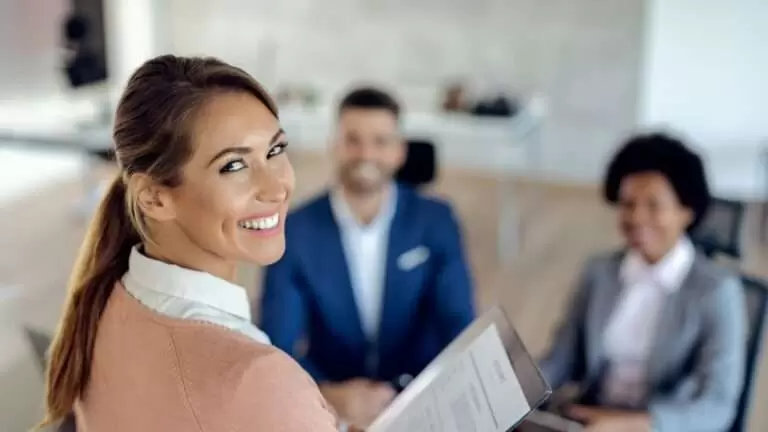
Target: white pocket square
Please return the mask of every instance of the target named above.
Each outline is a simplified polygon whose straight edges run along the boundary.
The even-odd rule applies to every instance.
[[[398,268],[404,271],[410,270],[424,263],[429,258],[430,252],[428,248],[424,246],[418,246],[400,255],[397,260]]]

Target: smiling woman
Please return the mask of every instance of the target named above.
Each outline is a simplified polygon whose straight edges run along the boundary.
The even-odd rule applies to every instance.
[[[278,120],[276,107],[266,92],[244,71],[214,59],[164,56],[146,62],[133,74],[118,105],[113,136],[120,170],[91,225],[72,275],[66,307],[52,348],[47,387],[47,424],[57,422],[73,411],[79,429],[120,431],[217,430],[335,430],[335,421],[311,379],[290,358],[269,345],[269,339],[251,323],[249,302],[245,290],[232,283],[239,260],[264,265],[277,261],[285,250],[283,223],[294,184],[294,173],[285,153],[287,142]]]
[[[625,239],[625,248],[599,255],[589,260],[577,283],[577,288],[549,352],[540,363],[544,376],[555,390],[567,384],[576,384],[579,390],[576,405],[568,409],[568,415],[588,425],[587,430],[710,432],[730,430],[742,389],[745,350],[744,345],[746,306],[743,288],[737,276],[697,252],[687,234],[701,221],[711,199],[702,159],[679,139],[665,134],[656,133],[633,137],[621,147],[607,167],[604,186],[604,198],[615,207],[618,226]]]

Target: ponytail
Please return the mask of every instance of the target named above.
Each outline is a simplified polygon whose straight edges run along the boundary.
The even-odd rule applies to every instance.
[[[72,411],[74,404],[84,391],[89,379],[98,324],[115,284],[127,270],[131,247],[140,242],[140,237],[133,224],[128,210],[125,184],[119,174],[110,187],[91,222],[75,263],[68,286],[68,292],[64,310],[51,347],[46,386],[46,414],[42,424],[47,425],[60,421]]]

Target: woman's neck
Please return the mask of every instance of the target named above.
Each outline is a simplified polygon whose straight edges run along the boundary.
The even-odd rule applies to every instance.
[[[673,252],[680,242],[682,240],[678,239],[670,245],[669,245],[661,251],[653,252],[649,252],[637,251],[637,252],[643,260],[647,264],[652,266],[657,264]]]
[[[155,237],[155,241],[146,241],[143,246],[143,251],[145,255],[156,260],[175,265],[192,270],[201,271],[231,282],[235,282],[237,274],[237,263],[223,259],[210,252],[204,250],[188,241],[184,242],[170,241]]]

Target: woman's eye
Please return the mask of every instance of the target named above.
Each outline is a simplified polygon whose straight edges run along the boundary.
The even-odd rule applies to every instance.
[[[274,145],[269,151],[267,155],[268,159],[279,155],[285,152],[286,148],[288,145],[288,143],[281,143]]]
[[[230,173],[239,171],[247,167],[246,163],[242,159],[238,159],[229,162],[220,169],[220,173]]]

